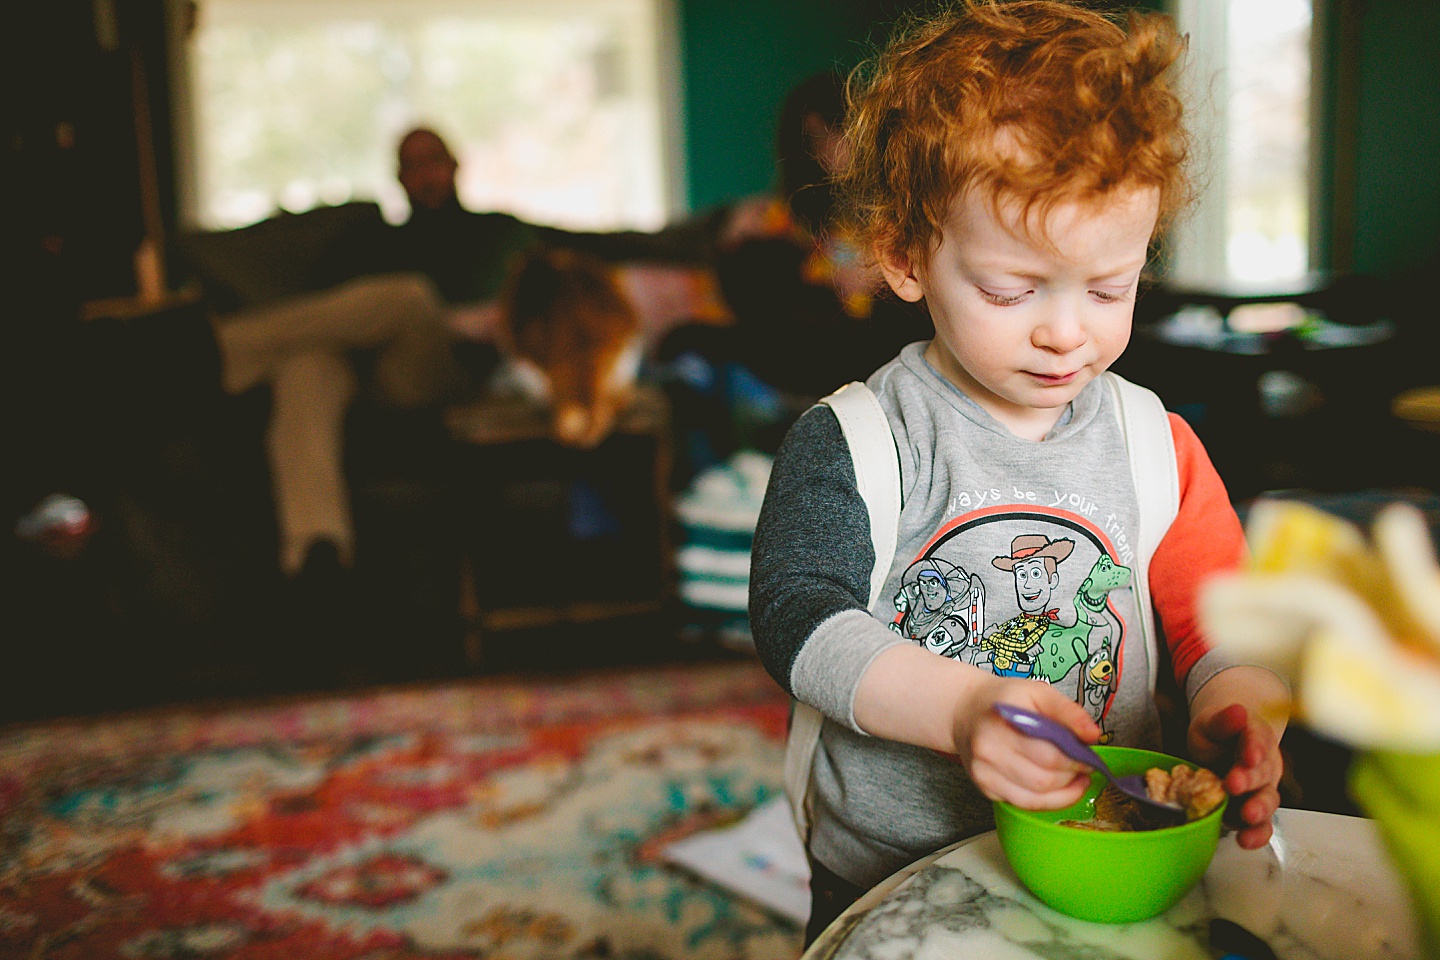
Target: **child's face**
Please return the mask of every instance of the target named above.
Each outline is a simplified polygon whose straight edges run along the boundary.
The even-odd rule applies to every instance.
[[[1136,289],[1158,213],[1159,190],[1134,188],[1118,191],[1097,204],[1057,204],[1031,239],[1021,228],[1017,207],[1004,205],[998,217],[987,201],[969,192],[956,203],[934,253],[926,264],[881,260],[886,279],[899,296],[909,301],[926,300],[937,333],[925,356],[932,366],[1019,437],[1042,440],[1074,397],[1117,359],[1129,341]]]

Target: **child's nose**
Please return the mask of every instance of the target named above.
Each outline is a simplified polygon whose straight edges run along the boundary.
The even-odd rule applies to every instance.
[[[1081,311],[1075,306],[1063,301],[1053,301],[1032,335],[1032,341],[1037,347],[1059,353],[1067,353],[1082,346],[1087,338]]]

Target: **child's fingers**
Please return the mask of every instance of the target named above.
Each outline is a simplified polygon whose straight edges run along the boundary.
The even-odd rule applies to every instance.
[[[1270,822],[1279,806],[1280,798],[1277,790],[1271,786],[1257,790],[1241,804],[1240,817],[1242,822],[1249,826],[1256,826]]]
[[[1082,777],[1055,790],[1039,791],[1032,791],[1018,785],[1011,785],[1011,795],[1003,799],[1023,809],[1046,810],[1062,809],[1075,803],[1083,795],[1089,784],[1089,777]]]
[[[985,749],[991,761],[1004,768],[1014,777],[1038,768],[1072,774],[1083,770],[1083,765],[1071,759],[1055,745],[1045,740],[1020,732],[992,711],[982,722],[982,733],[975,746]],[[1041,702],[1026,702],[1019,705],[1059,722],[1083,739],[1090,730],[1076,722],[1076,718],[1062,710],[1054,710],[1052,704]],[[1030,681],[1022,681],[1027,688],[1040,686]],[[1088,722],[1089,716],[1081,709],[1080,714]],[[1074,707],[1079,707],[1072,701],[1063,701]]]
[[[982,764],[996,771],[1005,779],[1025,784],[1032,789],[1051,790],[1067,782],[1084,769],[1082,765],[1069,758],[1051,743],[1018,732],[997,717],[982,732],[974,744],[973,755],[977,764]]]
[[[1007,779],[1021,784],[1035,791],[1048,793],[1068,788],[1078,777],[1083,776],[1088,779],[1089,769],[1067,757],[1052,745],[1026,738],[1027,742],[999,757],[994,765]]]
[[[1261,721],[1252,719],[1239,734],[1233,750],[1234,764],[1222,779],[1225,790],[1237,799],[1226,817],[1237,828],[1236,841],[1244,849],[1251,850],[1266,846],[1272,834],[1272,819],[1280,804],[1278,785],[1284,767],[1273,730]]]
[[[1247,828],[1261,825],[1269,822],[1278,808],[1280,801],[1278,790],[1272,786],[1266,786],[1247,794],[1236,796],[1233,802],[1226,812],[1226,821],[1236,828]]]
[[[1279,781],[1283,772],[1283,761],[1274,738],[1274,734],[1263,725],[1256,723],[1246,730],[1237,746],[1233,766],[1224,775],[1223,780],[1226,791],[1234,795],[1241,795],[1267,787],[1274,787]]]
[[[1222,749],[1226,744],[1239,738],[1250,723],[1248,712],[1243,705],[1233,704],[1222,709],[1197,719],[1193,729],[1203,743],[1196,746],[1204,746],[1212,750]]]
[[[1273,830],[1272,821],[1280,802],[1278,791],[1271,786],[1257,791],[1238,804],[1236,814],[1229,818],[1237,830],[1237,843],[1244,849],[1257,849],[1268,843]]]
[[[1092,743],[1099,738],[1100,728],[1086,710],[1077,702],[1062,695],[1048,684],[1040,684],[1033,681],[1021,681],[1024,694],[1029,702],[1016,705],[1026,706],[1063,724],[1083,740]]]
[[[1236,842],[1243,850],[1254,850],[1262,848],[1268,844],[1273,834],[1273,825],[1268,821],[1261,825],[1242,829],[1236,832]]]
[[[1054,809],[1072,804],[1082,795],[1090,782],[1089,769],[1073,760],[1052,744],[1017,731],[987,707],[970,732],[970,759],[967,766],[972,779],[989,798],[1002,800],[1030,809]],[[1025,681],[1007,681],[998,699],[1054,719],[1070,729],[1083,740],[1091,742],[1099,738],[1099,729],[1086,711],[1077,702],[1065,698],[1048,685]]]
[[[1000,783],[1013,784],[1030,794],[1045,795],[1068,790],[1077,779],[1088,779],[1088,769],[1067,757],[1053,744],[1019,733],[997,717],[994,723],[987,723],[973,744],[971,776],[978,784],[987,783],[995,790]]]
[[[1267,746],[1263,739],[1263,732],[1260,728],[1258,723],[1254,722],[1242,733],[1239,746],[1236,751],[1235,766],[1245,768],[1257,768],[1266,760]]]
[[[1042,786],[1026,780],[1018,780],[1002,774],[994,768],[982,768],[977,770],[973,779],[986,797],[992,800],[1001,800],[1025,809],[1058,809],[1071,805],[1083,795],[1090,782],[1088,775],[1076,774],[1068,779],[1062,777],[1056,782],[1045,780]]]

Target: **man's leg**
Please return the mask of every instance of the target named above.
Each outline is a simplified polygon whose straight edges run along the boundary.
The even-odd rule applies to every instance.
[[[223,363],[224,388],[235,395],[271,379],[278,365],[297,353],[313,350],[340,352],[351,349],[386,348],[398,343],[398,354],[411,363],[416,356],[433,359],[441,354],[445,341],[444,305],[430,280],[418,273],[397,273],[358,278],[323,291],[300,295],[240,311],[220,320],[215,326]]]
[[[435,401],[449,382],[451,357],[443,305],[432,283],[421,274],[404,273],[362,278],[327,290],[244,311],[216,323],[226,391],[237,394],[268,381],[275,396],[267,440],[281,545],[280,566],[290,576],[300,571],[310,545],[321,539],[333,541],[343,564],[353,560],[354,530],[343,464],[344,417],[358,386],[348,351],[369,348],[379,352],[374,376],[382,396],[399,406],[412,407]]]
[[[411,409],[435,403],[456,380],[458,375],[452,344],[452,336],[446,325],[445,309],[432,283],[419,274],[399,274],[386,277],[385,293],[391,306],[388,326],[375,344],[380,349],[373,372],[375,385],[384,399],[402,408]]]
[[[280,538],[280,561],[283,572],[292,576],[301,571],[311,544],[326,539],[334,543],[341,562],[348,566],[353,559],[355,534],[343,469],[343,435],[346,413],[356,389],[356,377],[347,356],[330,352],[313,351],[296,354],[279,363],[272,374],[273,403],[267,438]]]

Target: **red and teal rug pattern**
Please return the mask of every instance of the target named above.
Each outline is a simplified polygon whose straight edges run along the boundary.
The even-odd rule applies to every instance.
[[[786,699],[759,667],[747,662],[627,671],[530,682],[478,682],[222,709],[174,710],[0,730],[0,957],[33,960],[216,958],[603,960],[793,958],[799,954],[801,933],[788,923],[660,861],[658,851],[668,840],[735,818],[780,791]]]

